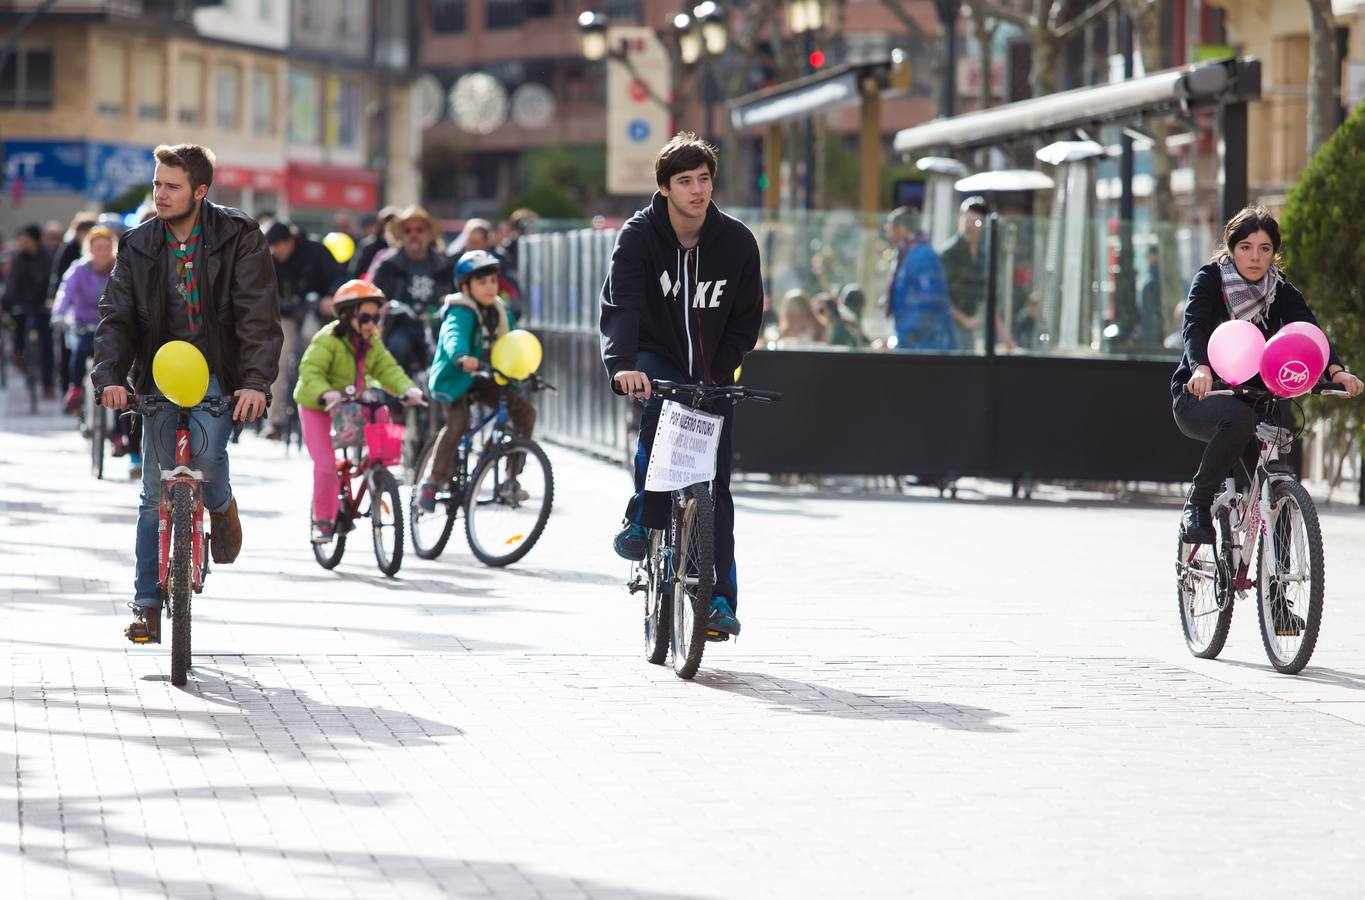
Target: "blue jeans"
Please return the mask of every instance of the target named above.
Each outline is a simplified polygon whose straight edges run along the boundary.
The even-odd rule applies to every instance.
[[[160,605],[158,511],[161,498],[161,467],[173,468],[177,416],[172,412],[165,412],[144,420],[142,445],[143,463],[142,487],[135,544],[135,603],[140,606],[153,607]],[[204,477],[204,503],[209,512],[221,512],[229,506],[232,496],[229,478],[227,443],[234,429],[230,413],[216,418],[204,411],[191,414],[190,434],[191,467],[200,470]],[[221,391],[216,377],[211,375],[206,397],[218,396]]]
[[[734,534],[734,506],[729,486],[732,464],[733,406],[727,401],[717,402],[711,412],[725,417],[717,457],[716,477],[713,483],[715,595],[727,597],[736,612],[738,603],[737,567],[735,563]],[[663,400],[652,398],[644,404],[634,465],[635,492],[628,504],[624,518],[649,528],[667,529],[670,510],[670,493],[644,490],[650,455]],[[643,350],[637,356],[637,369],[653,378],[688,383],[693,382],[660,355]]]

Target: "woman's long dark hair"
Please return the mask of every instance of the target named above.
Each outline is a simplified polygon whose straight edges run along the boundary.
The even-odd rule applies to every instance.
[[[1229,219],[1224,228],[1221,244],[1210,261],[1219,262],[1231,255],[1232,249],[1239,242],[1258,231],[1264,231],[1271,240],[1274,256],[1274,264],[1278,266],[1280,262],[1281,234],[1278,222],[1265,206],[1245,207]]]

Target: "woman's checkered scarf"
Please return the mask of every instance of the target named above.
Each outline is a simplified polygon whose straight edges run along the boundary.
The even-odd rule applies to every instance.
[[[1257,282],[1249,282],[1241,276],[1230,256],[1223,256],[1220,263],[1224,301],[1232,318],[1263,324],[1264,318],[1275,298],[1278,286],[1284,279],[1284,274],[1274,265]]]

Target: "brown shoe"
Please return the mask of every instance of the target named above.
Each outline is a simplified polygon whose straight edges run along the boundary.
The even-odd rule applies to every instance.
[[[234,496],[226,510],[220,513],[211,513],[210,549],[213,562],[222,565],[234,562],[240,551],[242,540],[242,530],[237,511],[237,505]]]

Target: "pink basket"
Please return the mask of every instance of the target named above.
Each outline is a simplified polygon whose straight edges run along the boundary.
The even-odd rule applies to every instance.
[[[370,457],[386,465],[396,464],[401,458],[401,453],[404,424],[367,424],[364,429],[365,439]]]

